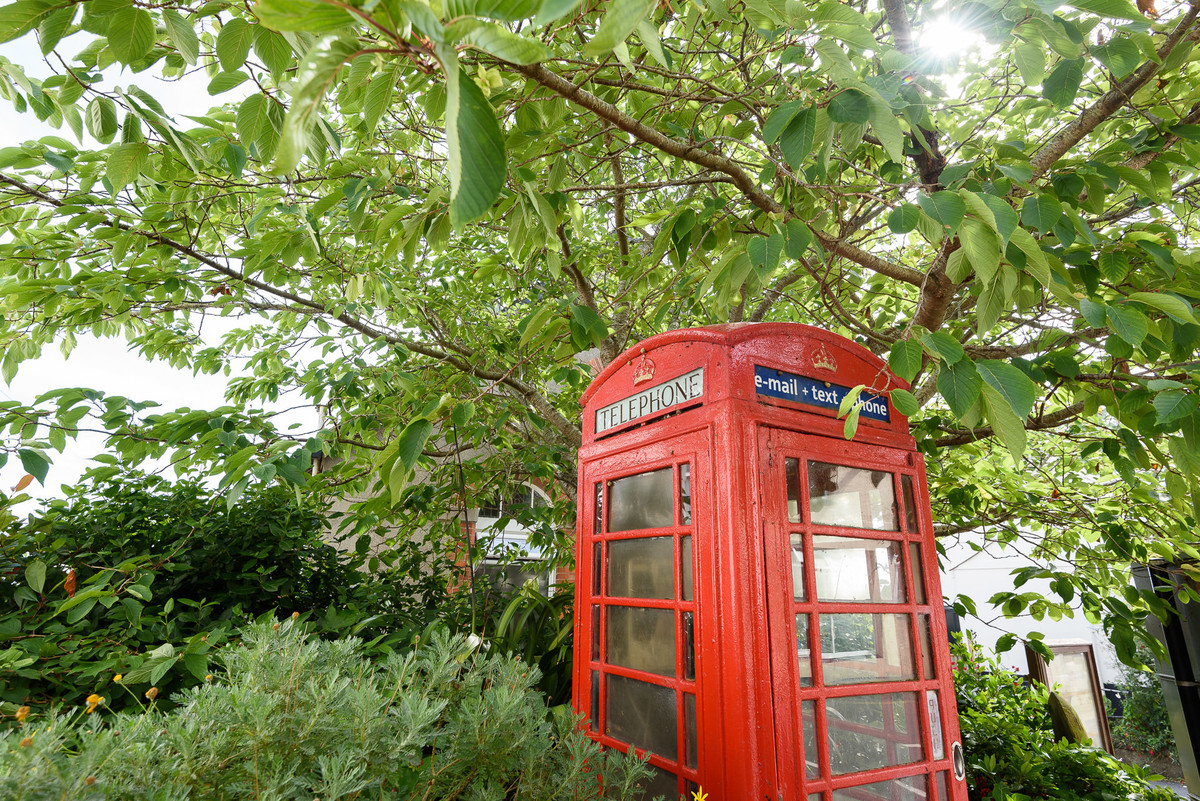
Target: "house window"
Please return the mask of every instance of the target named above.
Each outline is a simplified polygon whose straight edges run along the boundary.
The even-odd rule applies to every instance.
[[[543,549],[529,543],[530,527],[522,519],[528,510],[548,507],[550,503],[546,494],[529,483],[517,485],[509,495],[496,494],[479,506],[477,514],[475,532],[478,549],[475,570],[476,577],[486,577],[496,590],[512,591],[532,581],[539,592],[548,595],[553,572],[545,567]]]

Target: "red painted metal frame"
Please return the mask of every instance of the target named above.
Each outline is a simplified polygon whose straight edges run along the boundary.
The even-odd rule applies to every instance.
[[[930,800],[936,796],[937,773],[948,773],[949,797],[937,801],[965,801],[965,783],[954,779],[950,748],[959,738],[924,467],[904,418],[892,408],[889,423],[863,417],[853,442],[844,441],[837,411],[758,395],[754,385],[755,365],[848,387],[863,384],[878,394],[908,386],[890,373],[882,361],[856,344],[818,328],[789,324],[756,324],[675,331],[651,338],[629,350],[605,369],[584,395],[584,444],[580,451],[574,695],[576,711],[592,716],[592,673],[600,676],[596,718],[589,721],[589,734],[606,746],[628,747],[605,734],[605,674],[633,678],[675,691],[677,762],[651,754],[650,763],[680,774],[679,790],[696,783],[716,800],[847,801],[859,794],[849,788],[878,781],[924,774]],[[825,741],[826,699],[880,693],[915,693],[921,730],[922,761],[833,777],[826,757],[819,778],[806,780],[801,702],[815,701],[819,743]],[[891,472],[900,530],[885,532],[814,525],[807,521],[807,480],[800,481],[804,523],[788,523],[784,459],[791,457],[868,468]],[[812,535],[829,534],[898,542],[907,567],[914,542],[922,555],[924,604],[915,603],[913,578],[906,567],[904,603],[823,602],[815,599]],[[907,614],[915,680],[822,687],[819,613]],[[670,535],[677,560],[684,535],[692,537],[693,601],[681,601],[677,564],[675,600],[609,598],[603,562],[610,541]],[[676,676],[665,677],[605,663],[604,631],[593,631],[592,606],[600,608],[598,627],[603,630],[609,606],[670,609],[675,613]],[[609,534],[605,520],[597,529],[597,483],[605,511],[610,481],[668,466],[672,468],[674,526]],[[596,434],[596,411],[699,368],[703,369],[703,397]],[[795,613],[808,613],[813,687],[799,686]],[[791,599],[790,535],[803,535],[808,591],[804,602]],[[685,768],[684,693],[695,692],[698,769]],[[943,728],[944,758],[933,761],[926,690],[936,690]],[[695,681],[684,679],[683,615],[691,611],[694,621]],[[679,465],[687,463],[691,473],[691,526],[680,521]],[[921,651],[920,615],[929,618],[935,675],[925,677]],[[912,478],[918,524],[916,532],[906,528],[902,474]]]

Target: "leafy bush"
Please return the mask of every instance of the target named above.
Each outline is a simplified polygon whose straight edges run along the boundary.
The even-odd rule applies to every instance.
[[[647,770],[637,759],[601,750],[577,729],[574,719],[563,713],[549,719],[542,697],[532,689],[538,673],[516,659],[483,655],[466,640],[440,631],[408,653],[395,654],[375,664],[364,658],[361,642],[351,638],[330,642],[309,638],[291,621],[258,623],[242,632],[240,644],[220,652],[224,671],[212,681],[180,692],[171,711],[122,712],[103,720],[81,714],[27,720],[18,730],[0,733],[0,797],[20,801],[47,799],[358,799],[597,799],[602,785],[608,798],[634,798]]]
[[[956,661],[955,674],[956,693],[970,798],[974,801],[998,801],[1043,798],[1050,799],[1104,801],[1120,798],[1132,801],[1174,801],[1171,790],[1147,784],[1147,776],[1136,768],[1124,765],[1100,749],[1055,740],[1047,710],[1048,691],[1041,686],[1024,683],[1020,677],[1005,670],[993,656],[986,655],[981,648],[969,641],[953,646]]]
[[[1118,747],[1150,755],[1163,754],[1176,758],[1176,746],[1161,685],[1153,673],[1124,666],[1118,688],[1123,691],[1123,717],[1111,720],[1111,731],[1114,743]],[[1138,655],[1144,662],[1154,659],[1147,649],[1139,649]]]
[[[368,580],[320,538],[325,519],[314,505],[301,503],[283,487],[249,490],[233,508],[201,485],[135,474],[99,486],[79,488],[65,500],[52,501],[39,516],[0,533],[0,696],[10,714],[12,705],[80,704],[89,693],[106,691],[114,675],[123,673],[127,686],[174,688],[204,679],[212,652],[224,642],[230,629],[270,609],[309,611],[337,607],[343,610],[333,622],[345,629],[367,617],[378,604],[368,591]]]

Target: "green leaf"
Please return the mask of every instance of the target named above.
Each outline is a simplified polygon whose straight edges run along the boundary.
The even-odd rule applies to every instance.
[[[963,359],[955,363],[947,365],[943,364],[938,373],[937,386],[939,391],[956,417],[962,418],[977,401],[984,382],[975,366],[969,359]]]
[[[846,415],[858,404],[858,400],[862,392],[866,386],[861,384],[853,387],[844,395],[839,404],[837,415],[839,417]]]
[[[1080,312],[1082,317],[1094,328],[1102,328],[1107,324],[1106,304],[1094,301],[1087,298],[1080,299]]]
[[[1127,276],[1131,268],[1128,256],[1123,252],[1118,251],[1114,252],[1102,252],[1097,259],[1097,265],[1102,275],[1110,282],[1117,284],[1121,283]]]
[[[779,140],[780,149],[788,165],[794,170],[798,169],[811,152],[814,140],[817,112],[815,108],[806,108],[795,115],[781,133]]]
[[[1003,245],[1006,247],[1019,224],[1019,218],[1017,212],[1005,199],[986,193],[981,193],[977,195],[984,203],[992,213],[995,224],[995,229],[1001,239]]]
[[[790,219],[785,226],[786,236],[784,249],[787,256],[794,260],[801,259],[814,240],[812,232],[804,223],[797,219]]]
[[[45,0],[17,0],[19,1],[0,7],[0,43],[5,42],[18,38],[41,24],[43,20],[64,7],[66,3],[56,3]]]
[[[1046,255],[1034,237],[1025,228],[1017,228],[1012,231],[1010,242],[1018,248],[1026,257],[1025,272],[1032,276],[1043,287],[1049,287],[1051,283],[1051,273]]]
[[[419,418],[410,422],[401,433],[397,440],[397,460],[409,471],[414,469],[425,445],[433,431],[433,423],[426,419]]]
[[[922,346],[914,339],[897,340],[893,345],[888,357],[888,363],[891,370],[899,377],[907,382],[911,382],[922,367],[924,354]]]
[[[125,588],[126,592],[144,601],[148,602],[152,600],[152,594],[150,590],[147,586],[140,584],[132,584]]]
[[[1044,232],[1051,231],[1061,218],[1063,213],[1061,203],[1053,196],[1045,194],[1026,198],[1021,213],[1021,223],[1028,227],[1036,228]]]
[[[268,29],[261,25],[255,25],[253,29],[253,50],[270,72],[274,81],[279,81],[293,62],[294,54],[292,47],[284,36]]]
[[[1014,462],[1020,465],[1026,445],[1027,437],[1023,422],[1015,413],[1001,393],[989,385],[983,385],[982,390],[982,398],[985,411],[995,433],[1013,457]]]
[[[153,16],[147,11],[129,6],[113,12],[109,17],[107,37],[109,48],[115,58],[123,64],[129,64],[139,60],[148,55],[155,42],[155,25]]]
[[[37,451],[25,448],[18,449],[18,457],[26,473],[32,474],[44,487],[46,477],[51,463],[44,455]]]
[[[876,98],[870,98],[870,124],[876,136],[880,141],[889,158],[897,163],[904,162],[904,154],[905,136],[898,119],[890,106],[886,103]]]
[[[917,194],[917,201],[926,214],[939,223],[946,229],[946,233],[952,235],[957,231],[965,215],[966,209],[965,202],[957,193],[949,191],[939,191],[929,195],[922,193]]]
[[[1010,408],[1021,419],[1027,418],[1031,412],[1037,396],[1037,387],[1024,372],[1008,362],[996,360],[982,360],[975,363],[978,370],[984,381],[1003,397]]]
[[[1069,0],[1066,5],[1101,16],[1145,23],[1145,19],[1135,6],[1127,0]]]
[[[118,145],[110,150],[106,163],[106,177],[115,191],[124,187],[135,180],[146,168],[149,162],[150,146],[144,142]]]
[[[325,95],[335,80],[342,66],[357,54],[357,43],[334,37],[326,37],[316,42],[305,56],[299,67],[296,82],[297,87],[285,119],[272,169],[273,174],[281,174],[294,170],[309,147],[310,135],[316,126]]]
[[[99,96],[90,101],[85,111],[84,120],[88,131],[94,138],[103,143],[110,143],[119,129],[119,122],[117,109],[113,100],[107,97]]]
[[[1045,75],[1045,68],[1046,48],[1039,44],[1032,43],[1018,43],[1014,50],[1014,60],[1024,83],[1029,86],[1035,86],[1041,84]]]
[[[444,0],[445,16],[450,19],[468,16],[472,16],[511,22],[532,17],[540,8],[539,0]]]
[[[771,111],[767,117],[762,129],[763,140],[768,144],[774,144],[786,128],[799,113],[811,105],[805,100],[797,100],[782,104]]]
[[[1188,416],[1194,413],[1200,405],[1200,401],[1195,394],[1189,393],[1176,389],[1169,389],[1158,393],[1153,400],[1153,406],[1157,414],[1158,424],[1165,427],[1177,420]]]
[[[534,27],[541,27],[560,18],[573,11],[579,4],[581,0],[543,0],[539,8],[538,14],[532,23]]]
[[[887,219],[887,224],[892,233],[901,234],[910,232],[916,228],[921,216],[921,208],[911,203],[903,203],[891,211]]]
[[[43,56],[48,55],[55,47],[73,22],[78,6],[70,5],[54,12],[42,18],[37,27],[40,48]]]
[[[35,559],[26,567],[25,574],[25,578],[26,582],[32,590],[40,595],[43,591],[44,587],[47,569],[47,565],[41,559]]]
[[[551,51],[539,41],[516,34],[495,23],[476,20],[471,28],[460,41],[474,46],[502,60],[519,65],[530,65],[550,58]]]
[[[241,18],[234,18],[226,23],[221,29],[216,39],[215,50],[219,62],[225,72],[233,72],[241,68],[249,54],[254,36],[253,27]]]
[[[995,231],[979,220],[970,218],[963,221],[959,229],[959,236],[969,262],[976,275],[985,283],[991,282],[999,268],[1002,250],[1000,241]]]
[[[452,67],[443,60],[448,72],[446,119],[449,170],[451,187],[450,218],[453,225],[458,228],[482,216],[499,197],[506,175],[506,164],[503,138],[493,110],[477,85],[459,69],[455,58]],[[441,46],[438,53],[444,53],[448,48]]]
[[[525,347],[537,334],[553,316],[557,312],[559,308],[557,304],[547,304],[534,313],[526,324],[518,344],[519,349]]]
[[[783,235],[776,233],[769,237],[755,236],[750,239],[747,244],[747,252],[754,267],[759,268],[764,268],[769,272],[774,271],[778,266],[783,251],[784,243]]]
[[[939,331],[931,334],[921,334],[921,342],[930,353],[939,357],[945,364],[952,365],[958,363],[965,355],[964,349],[959,341],[949,334],[943,331]]]
[[[910,392],[903,389],[897,388],[890,391],[890,397],[893,405],[898,412],[906,417],[910,417],[920,411],[920,405],[915,396]]]
[[[182,660],[186,669],[197,679],[203,681],[208,674],[208,655],[199,653],[187,653],[182,656]]]
[[[162,13],[167,34],[177,51],[187,64],[196,65],[199,53],[199,41],[192,24],[174,9],[166,8]]]
[[[1139,292],[1129,294],[1128,299],[1159,310],[1165,313],[1178,322],[1193,324],[1200,324],[1195,315],[1193,307],[1187,302],[1177,296],[1160,293]]]
[[[1060,109],[1065,109],[1073,102],[1078,92],[1082,80],[1084,63],[1082,59],[1063,59],[1055,68],[1042,84],[1042,95],[1056,107]]]
[[[626,40],[635,29],[640,21],[658,5],[657,0],[611,0],[594,37],[583,47],[583,55],[590,57],[602,56],[611,51]]]
[[[393,96],[394,88],[400,77],[399,68],[393,65],[373,76],[366,90],[363,105],[363,120],[368,132],[374,132],[379,122],[390,103]]]
[[[88,615],[96,605],[98,600],[96,597],[87,597],[68,611],[66,621],[69,625],[77,623]]]
[[[1145,339],[1149,332],[1149,321],[1143,314],[1128,306],[1108,306],[1107,311],[1107,321],[1118,336],[1135,348],[1139,347]]]
[[[871,120],[871,104],[869,96],[857,89],[849,88],[840,92],[830,100],[827,109],[830,121],[838,123],[865,124]]]
[[[844,422],[843,433],[844,439],[851,441],[856,434],[861,412],[861,405],[856,405],[851,409]]]
[[[263,25],[275,31],[300,31],[316,34],[327,34],[350,25],[353,20],[346,7],[322,0],[258,0],[253,7],[253,11]]]
[[[245,72],[238,71],[236,72],[221,72],[214,76],[207,87],[207,91],[210,96],[219,94],[234,88],[250,78]]]
[[[1119,80],[1125,78],[1137,69],[1142,62],[1142,55],[1136,44],[1124,37],[1113,37],[1107,44],[1093,49],[1093,53],[1110,72]]]

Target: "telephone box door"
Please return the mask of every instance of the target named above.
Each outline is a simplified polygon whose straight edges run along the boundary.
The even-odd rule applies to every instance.
[[[907,451],[764,428],[759,437],[763,541],[771,637],[771,674],[777,743],[778,778],[782,798],[815,801],[957,801],[966,797],[965,784],[954,775],[961,760],[943,612],[922,461]]]

